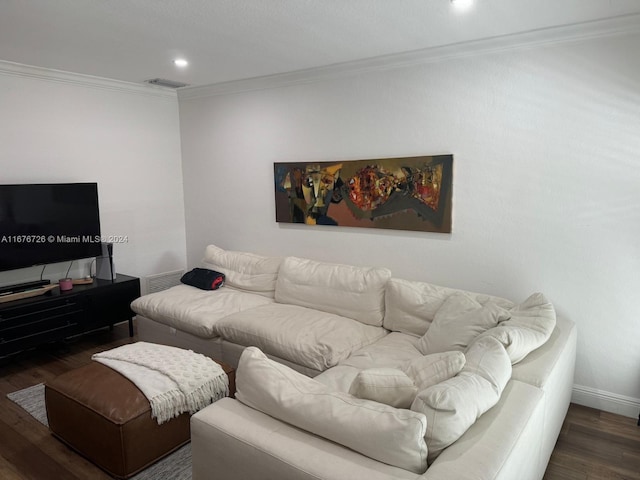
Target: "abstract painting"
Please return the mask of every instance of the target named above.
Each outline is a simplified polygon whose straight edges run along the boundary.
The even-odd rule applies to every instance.
[[[452,177],[453,155],[430,156],[325,162],[274,163],[276,221],[283,223],[300,223],[310,225],[330,225],[450,233],[452,221]]]

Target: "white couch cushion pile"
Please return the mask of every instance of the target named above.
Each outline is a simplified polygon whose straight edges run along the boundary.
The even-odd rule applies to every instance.
[[[398,409],[376,402],[356,398],[343,392],[332,392],[323,384],[269,359],[256,347],[248,347],[243,352],[237,369],[236,386],[236,397],[240,402],[290,424],[343,445],[376,460],[420,474],[427,469],[427,449],[425,441],[426,422],[424,414],[404,409]]]

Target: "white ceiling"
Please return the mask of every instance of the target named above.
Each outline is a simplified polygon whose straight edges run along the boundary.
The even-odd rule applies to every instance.
[[[386,55],[615,17],[640,13],[640,0],[478,0],[470,10],[461,13],[448,0],[58,0],[0,0],[0,60],[138,83],[151,78],[160,77],[196,86],[288,72]],[[184,70],[177,69],[171,62],[178,55],[188,59],[191,64]]]

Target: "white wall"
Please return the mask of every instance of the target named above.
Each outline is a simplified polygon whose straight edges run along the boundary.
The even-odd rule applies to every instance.
[[[226,93],[179,94],[187,234],[188,264],[197,265],[208,242],[227,248],[276,255],[295,255],[336,262],[390,266],[395,276],[505,296],[519,302],[536,290],[547,294],[560,314],[577,321],[579,332],[575,398],[580,402],[636,416],[640,402],[640,71],[640,35],[626,35],[533,47],[351,74],[281,86]],[[454,153],[453,233],[449,235],[349,228],[293,226],[275,223],[273,162],[338,160],[437,154]]]
[[[142,276],[184,268],[186,261],[185,230],[179,126],[178,101],[175,93],[147,87],[0,62],[0,183],[98,182],[98,187],[102,234],[128,236],[128,242],[114,244],[114,259],[117,272],[137,276]],[[42,267],[0,273],[0,284],[37,279]],[[44,277],[57,281],[69,266],[69,262],[47,266]],[[74,264],[70,275],[83,276],[89,274],[87,261]]]

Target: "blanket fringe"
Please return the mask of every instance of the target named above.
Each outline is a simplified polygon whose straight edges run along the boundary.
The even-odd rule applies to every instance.
[[[150,403],[152,414],[152,418],[155,418],[158,424],[164,423],[186,412],[192,414],[214,402],[229,395],[229,389],[228,376],[224,372],[223,374],[204,384],[186,395],[179,390],[172,390],[156,396],[150,399]]]

